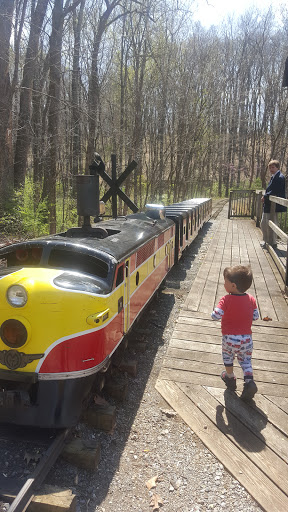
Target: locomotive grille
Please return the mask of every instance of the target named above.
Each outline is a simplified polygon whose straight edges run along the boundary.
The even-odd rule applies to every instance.
[[[154,240],[152,240],[149,242],[144,246],[137,252],[136,264],[136,268],[137,267],[143,263],[146,259],[154,253],[154,248],[155,244]]]
[[[163,232],[160,236],[159,234],[158,241],[158,248],[160,248],[164,243],[164,234]]]

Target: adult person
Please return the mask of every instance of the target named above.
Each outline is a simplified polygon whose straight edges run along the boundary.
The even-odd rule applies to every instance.
[[[263,242],[261,242],[261,245],[264,249],[268,243],[270,245],[274,248],[278,247],[276,242],[277,238],[276,234],[269,226],[269,219],[278,226],[278,212],[286,211],[286,207],[278,204],[276,204],[275,213],[270,212],[271,204],[269,196],[275,196],[285,198],[285,179],[284,175],[280,171],[280,164],[278,160],[271,160],[268,165],[268,167],[271,177],[268,185],[266,189],[265,193],[262,198],[263,206],[263,212],[260,226],[262,231],[263,237]]]

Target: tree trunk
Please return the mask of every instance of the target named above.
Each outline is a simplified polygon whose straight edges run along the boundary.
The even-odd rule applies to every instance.
[[[10,51],[10,40],[12,28],[12,23],[15,0],[3,0],[0,4],[0,32],[1,36],[0,43],[0,153],[0,211],[3,204],[3,200],[7,193],[11,183],[12,165],[12,140],[9,136],[9,126],[11,128],[12,96],[12,89],[9,72],[9,66],[10,60],[9,55]]]
[[[14,185],[16,189],[24,185],[28,159],[28,155],[32,139],[31,120],[32,96],[32,87],[36,69],[40,35],[49,0],[38,0],[37,5],[31,14],[31,20],[30,31],[23,72],[23,77],[21,85],[20,100],[20,108],[18,122],[18,127],[15,151],[14,164]]]

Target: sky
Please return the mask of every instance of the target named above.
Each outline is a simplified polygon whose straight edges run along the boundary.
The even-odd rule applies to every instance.
[[[198,7],[193,8],[194,14],[193,18],[200,21],[202,25],[208,28],[212,25],[220,24],[222,19],[228,15],[233,14],[236,16],[243,14],[249,7],[254,6],[262,10],[266,10],[272,4],[274,10],[282,4],[286,4],[286,0],[197,0]]]

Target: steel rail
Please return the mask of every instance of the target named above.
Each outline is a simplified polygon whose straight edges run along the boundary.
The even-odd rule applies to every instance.
[[[37,490],[42,483],[51,468],[61,453],[66,439],[71,430],[72,429],[64,429],[66,430],[61,430],[40,460],[31,477],[29,477],[19,492],[10,506],[7,512],[24,512],[27,508],[32,500]]]

